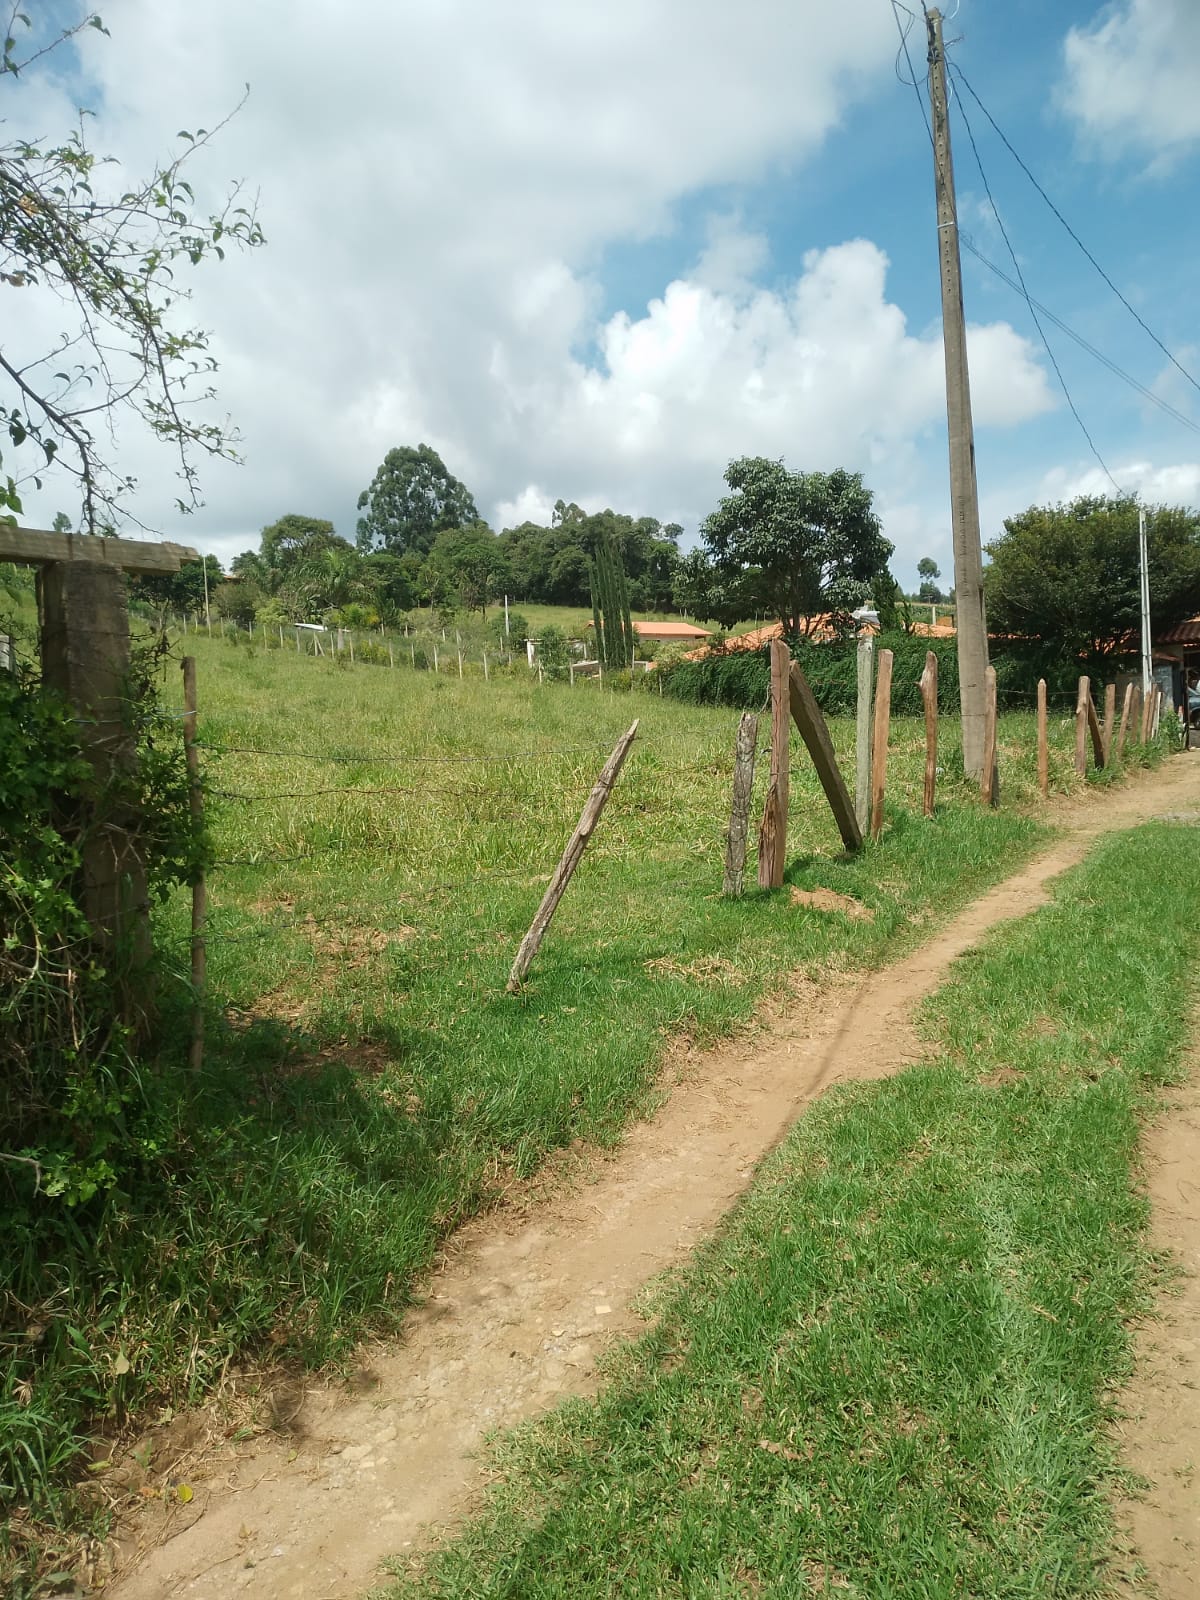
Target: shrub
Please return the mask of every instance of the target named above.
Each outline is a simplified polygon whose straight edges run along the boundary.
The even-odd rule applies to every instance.
[[[656,669],[662,675],[663,692],[685,702],[755,710],[764,705],[769,693],[769,672],[766,648],[707,654],[697,660],[665,662]],[[922,706],[918,685],[927,650],[932,649],[939,662],[939,705],[946,711],[957,705],[958,681],[956,648],[953,640],[931,640],[900,632],[879,635],[876,648],[890,648],[894,653],[892,707],[894,715],[919,714]],[[856,642],[849,640],[818,644],[799,641],[793,646],[792,657],[801,664],[819,705],[827,715],[854,715],[857,703]]]

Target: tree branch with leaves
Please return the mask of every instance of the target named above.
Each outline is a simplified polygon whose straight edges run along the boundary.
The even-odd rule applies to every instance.
[[[10,521],[22,513],[22,488],[53,470],[71,475],[78,489],[80,529],[93,533],[111,530],[120,521],[139,521],[129,505],[137,482],[122,465],[114,434],[117,415],[129,413],[176,454],[181,512],[200,504],[198,462],[207,455],[236,460],[237,433],[228,423],[211,421],[204,408],[215,397],[209,379],[216,369],[207,332],[179,317],[190,293],[177,274],[212,257],[223,259],[228,245],[253,249],[264,242],[253,204],[245,204],[238,184],[215,212],[200,207],[183,169],[226,125],[177,134],[182,146],[175,158],[126,188],[116,162],[90,149],[83,110],[78,125],[62,141],[16,139],[0,146],[0,294],[51,297],[60,302],[63,329],[47,350],[17,352],[10,337],[0,338],[0,412],[8,442],[0,480],[0,515]],[[49,53],[66,49],[86,30],[108,31],[94,12],[20,54],[17,39],[34,33],[29,17],[13,9],[0,58],[0,92]],[[5,327],[16,321],[10,306]]]

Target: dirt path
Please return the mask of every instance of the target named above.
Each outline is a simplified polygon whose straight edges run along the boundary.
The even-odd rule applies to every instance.
[[[1157,1317],[1138,1330],[1136,1376],[1122,1398],[1126,1421],[1122,1429],[1125,1463],[1151,1485],[1144,1498],[1126,1502],[1121,1513],[1130,1538],[1126,1596],[1153,1594],[1160,1600],[1196,1600],[1200,1595],[1200,1035],[1190,1056],[1190,1081],[1169,1098],[1167,1113],[1151,1128],[1145,1140],[1148,1189],[1152,1205],[1151,1244],[1168,1254],[1184,1275],[1159,1298]]]
[[[153,1502],[136,1525],[124,1529],[119,1574],[106,1591],[111,1600],[155,1600],[245,1592],[273,1600],[351,1600],[375,1581],[379,1560],[414,1544],[427,1526],[460,1516],[483,1480],[475,1453],[484,1433],[595,1388],[594,1359],[611,1337],[637,1331],[631,1303],[645,1281],[683,1258],[717,1223],[801,1109],[832,1083],[885,1076],[920,1056],[909,1021],[910,1008],[942,981],[951,962],[998,922],[1025,914],[1045,899],[1047,881],[1080,859],[1098,834],[1160,814],[1200,809],[1199,756],[1174,758],[1162,770],[1059,810],[1065,833],[1048,851],[974,903],[920,949],[882,971],[822,989],[799,990],[765,1030],[686,1064],[682,1079],[655,1117],[634,1127],[618,1152],[592,1169],[587,1181],[552,1191],[523,1222],[502,1212],[460,1232],[424,1306],[410,1317],[404,1342],[381,1351],[357,1396],[318,1387],[299,1397],[290,1435],[258,1437],[209,1461],[206,1480],[189,1479],[196,1498],[185,1506]]]

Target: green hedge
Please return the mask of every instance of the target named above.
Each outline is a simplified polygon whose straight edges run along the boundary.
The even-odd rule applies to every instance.
[[[681,661],[659,669],[664,694],[689,703],[757,710],[766,702],[770,685],[766,647],[758,650],[709,655],[694,661]],[[877,648],[889,648],[894,654],[892,705],[893,714],[919,714],[922,709],[918,681],[930,648],[938,658],[940,707],[948,711],[957,705],[958,677],[955,640],[932,640],[899,632],[889,632],[878,637]],[[852,640],[821,644],[798,642],[792,648],[792,658],[800,663],[822,710],[828,715],[854,715],[857,696],[856,644]]]

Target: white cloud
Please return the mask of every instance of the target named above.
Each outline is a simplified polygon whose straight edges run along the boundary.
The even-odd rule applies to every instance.
[[[1125,493],[1137,492],[1146,503],[1200,507],[1200,461],[1156,465],[1148,461],[1136,461],[1113,469],[1113,476]],[[1068,501],[1080,495],[1110,495],[1114,492],[1112,483],[1099,468],[1075,469],[1058,467],[1046,474],[1042,483],[1042,499],[1049,501]]]
[[[1200,138],[1200,95],[1197,91],[1197,63],[1200,59],[1200,9],[1195,0],[1117,0],[1090,25],[1070,29],[1064,43],[1065,79],[1061,92],[1062,103],[1085,132],[1114,147],[1127,147],[1170,158]]]
[[[141,515],[167,533],[231,555],[285,510],[329,516],[351,536],[355,498],[391,445],[429,441],[498,525],[545,514],[558,497],[693,523],[713,505],[727,459],[745,451],[782,455],[797,466],[862,466],[886,503],[914,504],[918,442],[943,422],[940,330],[913,332],[886,292],[887,258],[866,238],[808,252],[798,274],[761,289],[767,242],[724,211],[713,217],[700,259],[642,307],[604,317],[599,263],[612,244],[671,231],[681,204],[810,158],[857,97],[887,83],[896,44],[891,15],[874,0],[846,0],[837,8],[770,0],[739,10],[720,0],[612,0],[605,6],[563,6],[556,0],[364,0],[340,11],[305,0],[181,7],[150,0],[115,0],[104,8],[112,39],[86,38],[86,66],[102,90],[93,137],[139,170],[169,148],[176,128],[214,122],[251,82],[251,99],[195,169],[201,192],[238,173],[260,188],[268,247],[196,275],[196,314],[213,329],[221,403],[243,428],[246,467],[206,466],[207,508],[190,522],[173,516],[170,465],[143,438],[123,438],[124,461],[142,480]],[[1005,427],[1046,411],[1053,402],[1030,345],[1003,322],[970,332],[976,421]],[[20,91],[49,116],[57,90],[32,81]],[[48,516],[64,498],[52,488],[43,499]]]

